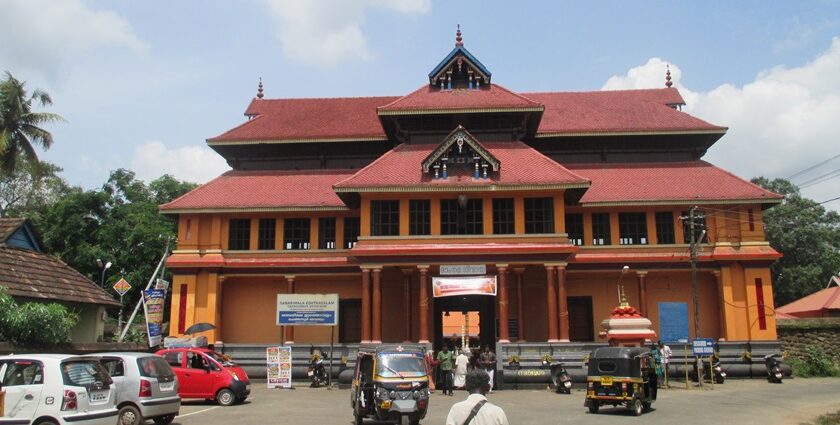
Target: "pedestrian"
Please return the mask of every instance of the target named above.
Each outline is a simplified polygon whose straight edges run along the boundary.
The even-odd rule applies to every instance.
[[[480,365],[487,374],[489,378],[489,392],[492,393],[494,384],[494,377],[496,366],[496,358],[495,354],[491,351],[489,345],[485,345],[484,350],[479,357],[479,361]]]
[[[441,387],[443,394],[452,396],[453,394],[452,384],[453,354],[450,350],[448,345],[445,345],[442,351],[438,353],[437,358],[441,371]]]
[[[466,388],[469,394],[466,400],[454,404],[451,408],[447,416],[446,425],[510,425],[503,409],[487,401],[486,395],[490,389],[489,383],[490,379],[486,372],[481,369],[475,369],[466,374]]]
[[[664,376],[665,384],[665,388],[670,388],[669,379],[669,373],[668,366],[669,368],[670,359],[672,355],[672,351],[669,346],[665,344],[659,339],[658,343],[661,354],[663,372]]]
[[[661,352],[659,347],[656,343],[652,343],[650,347],[651,351],[651,355],[653,359],[655,368],[655,372],[657,377],[657,385],[660,389],[663,385],[663,372],[662,357]]]
[[[435,371],[436,373],[438,363],[434,356],[434,351],[430,349],[426,351],[425,359],[425,363],[427,375],[429,376],[429,391],[434,394],[435,388]]]
[[[454,387],[457,389],[463,389],[465,385],[465,379],[468,369],[469,359],[465,353],[464,350],[460,350],[458,355],[455,360],[454,377]]]

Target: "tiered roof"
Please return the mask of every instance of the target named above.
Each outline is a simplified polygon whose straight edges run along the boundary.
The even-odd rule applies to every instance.
[[[517,111],[543,111],[543,105],[519,94],[513,92],[497,84],[491,84],[475,89],[462,89],[442,90],[434,86],[425,85],[411,93],[377,109],[380,115],[425,114],[460,112],[494,112]]]

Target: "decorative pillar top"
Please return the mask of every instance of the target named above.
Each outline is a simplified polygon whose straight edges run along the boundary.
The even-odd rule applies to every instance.
[[[294,281],[296,279],[296,275],[292,274],[288,274],[290,275],[284,275],[285,278],[290,281]]]
[[[652,324],[650,320],[641,315],[636,308],[630,305],[622,288],[619,290],[619,306],[614,309],[608,318],[600,322],[603,329],[599,334],[600,338],[607,338],[611,346],[643,346],[646,340],[652,340],[656,337],[656,333],[650,329]]]
[[[263,84],[260,76],[259,79],[257,95],[256,97],[261,100],[264,96],[263,91]]]
[[[456,39],[455,47],[456,46],[463,46],[463,41],[461,32],[460,28],[460,24],[457,24]]]
[[[637,276],[640,277],[646,277],[648,273],[648,271],[637,271]]]
[[[668,64],[666,64],[666,71],[665,86],[669,88],[672,86],[670,68]]]

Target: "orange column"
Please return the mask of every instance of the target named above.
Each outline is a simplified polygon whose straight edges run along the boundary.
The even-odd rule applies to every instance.
[[[498,293],[499,311],[499,342],[504,343],[510,342],[509,337],[508,322],[509,324],[509,313],[507,283],[507,264],[498,264],[497,267],[499,282]]]
[[[404,276],[403,295],[404,325],[404,341],[407,342],[411,341],[411,290],[410,286],[413,269],[402,269]]]
[[[647,317],[648,308],[647,304],[647,300],[646,279],[647,271],[637,271],[638,281],[639,305],[639,310],[641,315]]]
[[[525,342],[524,335],[524,329],[523,304],[522,300],[523,296],[522,292],[523,276],[525,269],[523,268],[515,268],[514,271],[517,277],[517,314],[518,336],[518,342]]]
[[[419,282],[419,343],[429,343],[428,323],[429,309],[429,303],[427,273],[429,267],[425,266],[419,268],[420,273]]]
[[[569,316],[567,300],[567,290],[565,282],[566,267],[565,264],[557,266],[558,297],[559,319],[559,338],[561,342],[569,342]]]
[[[286,325],[285,328],[285,345],[289,345],[294,344],[293,339],[294,341],[294,327]],[[286,275],[287,285],[287,294],[294,294],[294,287],[295,275]]]
[[[381,268],[377,268],[373,270],[373,276],[372,315],[372,343],[381,343]]]
[[[558,342],[558,335],[557,296],[555,286],[554,275],[556,266],[546,266],[546,274],[547,300],[548,332],[548,342]]]
[[[362,269],[362,290],[361,323],[361,335],[362,343],[368,343],[371,341],[370,332],[371,329],[370,324],[371,311],[370,288],[370,269]]]

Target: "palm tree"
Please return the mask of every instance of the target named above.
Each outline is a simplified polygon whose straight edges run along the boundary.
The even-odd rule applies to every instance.
[[[45,150],[49,149],[53,142],[51,133],[41,128],[43,124],[54,122],[64,122],[63,118],[58,114],[32,111],[33,102],[45,106],[52,105],[50,95],[38,88],[28,98],[25,83],[14,78],[10,72],[6,71],[6,78],[0,82],[0,170],[9,174],[15,172],[18,154],[35,163],[39,161],[33,144],[38,145]]]

